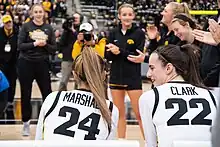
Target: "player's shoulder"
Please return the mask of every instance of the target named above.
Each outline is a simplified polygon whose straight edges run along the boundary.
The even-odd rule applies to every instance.
[[[155,88],[153,89],[152,89],[143,93],[140,97],[139,102],[140,103],[145,103],[149,104],[149,103],[154,101],[155,95],[155,90],[157,88]]]

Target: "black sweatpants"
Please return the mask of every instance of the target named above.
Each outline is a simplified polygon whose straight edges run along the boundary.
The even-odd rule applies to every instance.
[[[42,95],[43,100],[52,92],[51,87],[51,83],[49,71],[49,62],[45,60],[41,61],[31,61],[21,58],[19,59],[18,60],[18,77],[20,82],[21,96],[21,107],[22,117],[22,121],[25,122],[29,121],[31,119],[32,109],[31,101],[32,85],[34,79],[35,79],[38,85]]]
[[[16,62],[10,63],[4,62],[6,63],[1,62],[3,63],[0,63],[0,69],[4,74],[6,77],[8,81],[10,86],[9,85],[8,92],[8,102],[13,103],[15,94],[16,83],[17,75],[16,69],[17,70],[16,66]]]

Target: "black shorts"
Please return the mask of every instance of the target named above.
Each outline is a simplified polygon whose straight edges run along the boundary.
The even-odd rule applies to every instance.
[[[134,82],[133,84],[125,85],[113,84],[109,84],[109,88],[111,89],[120,90],[128,90],[126,91],[131,90],[142,90],[142,83],[136,83]]]

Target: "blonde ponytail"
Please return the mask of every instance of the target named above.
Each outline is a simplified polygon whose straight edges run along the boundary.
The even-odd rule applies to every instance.
[[[104,72],[105,74],[104,67],[104,62],[102,58],[90,47],[84,47],[83,51],[81,53],[81,57],[77,57],[75,61],[75,70],[74,70],[81,80],[85,82],[89,85],[90,89],[94,96],[94,98],[98,106],[105,121],[106,121],[109,128],[110,130],[111,128],[111,116],[110,111],[107,105],[106,100],[108,99],[106,94],[105,79]]]
[[[183,13],[187,15],[187,17],[191,18],[190,12],[188,7],[187,3],[183,2],[183,3],[174,2],[170,2],[169,5],[171,5],[173,13],[174,16],[178,14]]]

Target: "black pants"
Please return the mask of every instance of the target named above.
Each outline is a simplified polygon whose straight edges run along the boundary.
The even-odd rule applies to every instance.
[[[0,70],[3,72],[7,79],[9,83],[10,87],[8,89],[8,102],[13,103],[15,94],[16,83],[17,75],[16,68],[16,64],[15,62],[11,63],[7,63],[8,62],[4,63],[0,63]]]
[[[0,119],[3,118],[5,117],[3,117],[5,108],[6,108],[8,96],[8,89],[5,90],[1,92],[0,93]]]
[[[21,107],[22,117],[22,121],[25,122],[29,121],[31,119],[32,109],[31,101],[32,85],[34,79],[35,79],[38,85],[42,95],[43,100],[52,92],[51,87],[51,83],[49,71],[49,62],[45,60],[41,61],[31,61],[21,58],[18,61],[18,77],[20,82],[21,92]]]
[[[15,94],[16,84],[17,74],[17,70],[16,63],[15,61],[5,62],[4,61],[0,63],[0,69],[4,74],[6,77],[8,81],[10,86],[9,87],[7,91],[7,96],[8,96],[7,100],[10,105],[7,105],[7,108],[5,112],[6,115],[3,115],[6,117],[7,121],[8,119],[13,120],[14,118],[14,109],[13,105]],[[12,121],[8,121],[10,122],[6,122],[9,123],[13,123]]]

